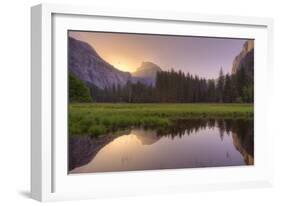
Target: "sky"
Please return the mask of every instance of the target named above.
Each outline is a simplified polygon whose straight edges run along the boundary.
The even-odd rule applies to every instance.
[[[182,70],[183,72],[207,78],[215,78],[219,75],[219,71],[222,66],[224,73],[231,73],[233,59],[241,52],[245,39],[216,38],[204,37],[180,36],[157,35],[141,34],[114,33],[98,32],[70,31],[68,35],[77,39],[89,43],[103,59],[118,69],[124,71],[133,72],[145,61],[149,61],[158,65],[164,70],[169,70],[172,68],[175,70]]]

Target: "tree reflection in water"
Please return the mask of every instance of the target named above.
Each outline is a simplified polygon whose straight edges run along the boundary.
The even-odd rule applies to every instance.
[[[246,165],[254,165],[254,126],[253,120],[243,119],[193,119],[191,120],[178,120],[172,125],[174,126],[155,128],[149,127],[139,128],[133,131],[137,134],[136,135],[143,145],[150,145],[154,144],[162,138],[168,138],[172,139],[179,138],[184,138],[201,130],[218,128],[219,132],[219,137],[223,142],[225,134],[232,135],[232,142],[237,151],[239,151],[243,157],[244,161]],[[99,151],[115,139],[121,135],[130,134],[131,130],[136,128],[132,128],[127,130],[116,133],[116,132],[97,139],[93,139],[89,137],[73,137],[69,138],[69,171],[77,167],[83,166],[91,161],[96,156]],[[230,159],[231,155],[226,151],[226,157]]]

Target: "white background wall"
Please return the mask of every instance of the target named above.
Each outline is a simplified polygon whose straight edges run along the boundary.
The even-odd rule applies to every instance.
[[[0,37],[0,135],[0,197],[1,205],[35,205],[39,203],[29,198],[30,146],[30,6],[46,1],[27,0],[7,0],[1,2],[0,13],[1,28]],[[198,13],[272,17],[275,21],[275,29],[274,33],[275,37],[274,44],[275,71],[276,99],[275,105],[276,115],[272,117],[273,130],[280,128],[280,107],[281,103],[280,99],[281,93],[281,67],[279,59],[281,58],[281,15],[279,1],[269,0],[252,1],[238,0],[213,0],[209,1],[197,0],[166,0],[118,0],[81,0],[77,1],[73,0],[55,0],[47,2],[80,4],[96,6],[123,7],[143,10],[168,11],[174,11]],[[252,189],[233,191],[220,191],[171,195],[165,195],[134,197],[104,199],[94,200],[87,200],[80,202],[60,202],[54,204],[69,205],[75,205],[79,204],[88,205],[178,205],[236,205],[252,205],[256,204],[267,205],[280,205],[281,201],[280,195],[281,191],[280,177],[281,172],[280,165],[281,138],[280,131],[277,131],[275,145],[275,166],[276,187],[269,189]]]

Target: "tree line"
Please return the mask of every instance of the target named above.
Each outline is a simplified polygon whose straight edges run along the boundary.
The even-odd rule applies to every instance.
[[[102,89],[90,84],[90,91],[93,101],[98,102],[109,102],[140,103],[185,103],[208,102],[235,103],[252,103],[254,100],[254,88],[253,71],[242,66],[235,74],[225,74],[221,68],[217,79],[212,79],[200,78],[196,75],[186,74],[181,71],[176,71],[172,69],[169,71],[163,71],[157,72],[155,83],[155,85],[147,85],[140,82],[133,83],[129,80],[124,86],[116,85]]]

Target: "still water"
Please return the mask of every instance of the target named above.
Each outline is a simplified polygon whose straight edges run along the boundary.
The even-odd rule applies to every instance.
[[[170,128],[161,129],[149,128],[132,128],[128,130],[109,135],[107,137],[98,139],[92,139],[88,137],[80,137],[71,138],[69,148],[69,169],[71,174],[76,173],[87,173],[98,172],[121,171],[146,170],[161,169],[192,168],[226,166],[251,165],[254,163],[253,140],[253,120],[189,120],[180,122]]]

